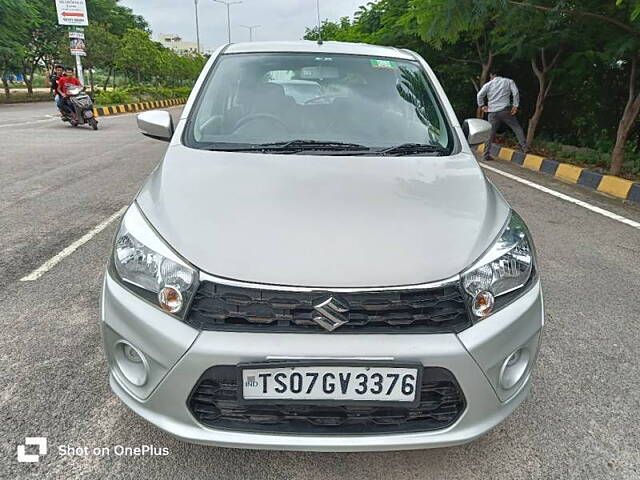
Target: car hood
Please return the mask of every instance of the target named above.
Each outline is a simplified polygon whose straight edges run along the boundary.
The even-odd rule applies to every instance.
[[[508,216],[509,207],[484,176],[475,159],[469,153],[447,157],[367,157],[280,155],[200,151],[176,145],[170,147],[165,157],[138,195],[137,202],[153,226],[175,251],[201,270],[214,275],[242,281],[281,285],[320,287],[372,287],[409,285],[447,279],[461,272],[484,252],[499,233]]]

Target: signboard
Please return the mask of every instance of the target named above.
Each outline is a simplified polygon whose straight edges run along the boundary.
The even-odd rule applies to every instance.
[[[86,0],[56,0],[56,6],[58,17],[58,24],[72,26],[88,26],[88,18],[86,6]]]
[[[85,47],[85,36],[83,32],[75,31],[70,31],[69,33],[71,54],[73,55],[86,56]]]

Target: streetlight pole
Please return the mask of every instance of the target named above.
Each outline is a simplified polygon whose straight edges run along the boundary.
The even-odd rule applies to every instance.
[[[197,47],[197,51],[199,55],[201,51],[200,44],[199,23],[198,10],[198,6],[199,0],[194,0],[195,8],[195,17],[196,27]]]
[[[322,38],[322,34],[321,27],[322,29],[320,10],[320,0],[316,0],[317,11],[318,31],[318,44],[322,45],[323,41]]]
[[[230,9],[231,5],[238,4],[242,3],[242,1],[217,0],[213,0],[214,2],[226,5],[227,9],[227,15],[228,43],[231,43],[231,30]]]
[[[239,25],[240,27],[248,29],[249,33],[249,40],[252,41],[253,41],[253,30],[261,27],[263,25]]]

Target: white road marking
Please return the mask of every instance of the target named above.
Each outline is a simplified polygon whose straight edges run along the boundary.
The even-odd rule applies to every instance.
[[[47,114],[46,116],[50,118],[36,120],[26,121],[18,123],[8,124],[0,124],[0,128],[23,126],[39,123],[52,122],[50,121],[60,120],[60,116],[56,114]],[[99,122],[108,119],[114,119],[132,116],[142,112],[131,112],[119,114],[112,114],[108,116],[100,116],[96,117]],[[174,109],[185,106],[183,105],[175,105],[166,107],[160,109]]]
[[[76,251],[80,247],[86,243],[103,230],[122,215],[123,215],[128,207],[124,207],[96,226],[87,233],[64,249],[56,255],[48,260],[39,267],[24,277],[19,280],[22,282],[26,282],[38,280],[39,278],[50,270],[64,259]]]
[[[50,122],[56,120],[56,118],[48,118],[46,119],[34,120],[22,122],[21,123],[5,124],[0,125],[0,128],[12,127],[28,125],[38,123]],[[57,119],[59,120],[59,116]]]
[[[604,209],[562,193],[556,191],[538,184],[514,175],[508,173],[496,168],[481,164],[481,167],[520,183],[566,201],[584,208],[593,212],[640,230],[640,223]]]

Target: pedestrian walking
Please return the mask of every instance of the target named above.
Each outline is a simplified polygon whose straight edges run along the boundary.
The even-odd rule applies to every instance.
[[[488,113],[488,120],[492,126],[489,140],[485,143],[483,155],[483,160],[491,160],[490,149],[495,139],[496,133],[502,124],[509,126],[516,136],[523,153],[527,153],[528,149],[524,132],[516,117],[519,107],[520,98],[518,89],[514,81],[511,79],[503,77],[495,70],[490,73],[490,81],[485,84],[480,90],[477,95],[477,102],[479,107],[482,107],[482,111]]]

